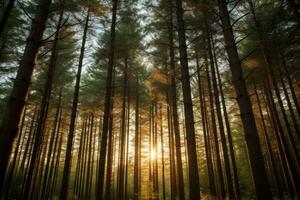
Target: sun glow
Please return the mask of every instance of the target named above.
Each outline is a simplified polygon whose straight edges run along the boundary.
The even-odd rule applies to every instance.
[[[151,155],[151,160],[155,160],[156,158],[156,152],[153,150],[151,150],[151,154],[150,157]]]

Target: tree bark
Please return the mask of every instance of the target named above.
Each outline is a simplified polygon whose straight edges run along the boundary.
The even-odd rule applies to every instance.
[[[263,134],[265,139],[266,145],[267,143],[266,148],[270,165],[270,168],[272,172],[272,176],[274,181],[274,188],[275,194],[279,196],[281,198],[283,198],[283,196],[279,179],[279,176],[276,170],[275,165],[275,161],[274,156],[272,150],[271,141],[268,134],[263,113],[259,96],[257,91],[256,84],[255,82],[254,85],[254,91],[258,107],[261,118],[263,129]]]
[[[112,185],[111,183],[113,174],[112,171],[113,157],[115,156],[113,151],[114,149],[114,144],[113,129],[114,115],[111,111],[109,121],[108,145],[108,150],[107,165],[106,184],[105,199],[111,199],[112,190]],[[115,79],[115,74],[114,72],[113,77],[112,98],[111,109],[112,109],[114,105],[114,101],[113,96],[114,98]]]
[[[230,67],[232,74],[233,82],[237,96],[237,100],[239,107],[242,121],[244,129],[247,147],[249,155],[250,162],[253,178],[256,195],[258,199],[271,199],[272,195],[270,189],[262,153],[260,146],[258,134],[256,125],[251,104],[246,86],[245,81],[242,74],[242,69],[236,45],[232,27],[230,20],[229,12],[225,0],[218,0],[218,6],[222,24],[226,50],[229,58]]]
[[[215,113],[214,98],[213,93],[213,89],[211,85],[211,77],[209,71],[208,63],[205,63],[206,70],[206,74],[208,87],[209,98],[209,102],[211,118],[211,122],[212,130],[211,130],[213,147],[213,152],[216,157],[216,165],[218,177],[219,181],[218,182],[220,189],[220,193],[221,197],[219,198],[225,198],[226,196],[225,186],[223,172],[222,163],[220,154],[221,154],[218,141],[217,124]],[[207,60],[205,57],[205,62],[207,62]]]
[[[4,114],[0,130],[0,171],[2,172],[0,175],[0,192],[2,189],[8,164],[14,140],[17,136],[22,113],[24,109],[25,102],[27,101],[27,97],[29,88],[31,81],[34,65],[35,67],[35,59],[39,48],[41,44],[41,41],[49,11],[51,0],[40,0],[37,7],[37,12],[34,20],[31,27],[30,34],[27,40],[25,50],[21,60],[17,74],[12,91],[7,104],[5,114]]]
[[[139,90],[139,82],[137,77],[137,84],[135,93],[136,98],[135,111],[135,141],[134,160],[134,200],[137,200],[139,197],[139,184],[140,178],[138,174],[139,162],[141,162],[139,159],[139,146],[140,148],[139,139],[140,135],[139,128]]]
[[[170,77],[171,82],[170,95],[170,100],[172,119],[173,123],[171,123],[171,127],[175,136],[175,153],[174,157],[176,158],[176,165],[173,167],[176,167],[176,171],[175,169],[173,170],[177,172],[177,187],[176,192],[178,192],[179,198],[180,200],[184,200],[185,198],[183,172],[181,153],[180,133],[179,124],[177,107],[177,99],[176,78],[176,74],[174,46],[173,19],[173,1],[170,1],[169,12],[170,17],[169,22],[168,30],[169,40],[169,50],[170,68],[171,72]],[[174,174],[174,177],[176,177],[176,174]],[[173,140],[173,136],[171,136],[172,138]]]
[[[25,198],[26,200],[31,198],[31,194],[34,187],[34,181],[36,174],[35,173],[41,151],[41,142],[43,139],[43,134],[45,126],[44,126],[47,118],[48,112],[49,103],[52,90],[53,81],[56,68],[56,65],[58,50],[59,35],[63,19],[64,11],[64,6],[62,2],[60,9],[59,17],[56,28],[56,32],[55,36],[51,50],[51,55],[48,68],[46,81],[43,92],[40,109],[39,116],[36,133],[36,137],[34,142],[32,155],[31,156],[31,160],[30,164],[24,192],[27,196]]]
[[[126,133],[126,104],[127,88],[128,72],[127,74],[128,66],[128,60],[129,59],[125,58],[124,65],[123,86],[122,103],[121,122],[120,142],[120,161],[119,166],[118,185],[118,199],[123,200],[125,196],[125,187],[124,183],[125,171],[125,157]]]
[[[14,6],[15,0],[9,0],[2,15],[2,19],[0,21],[0,35],[2,35],[2,33],[4,30],[7,23],[9,17]]]
[[[99,169],[98,178],[98,182],[97,184],[98,190],[96,194],[96,199],[98,200],[102,200],[103,196],[103,192],[104,188],[103,189],[105,165],[107,149],[107,138],[108,132],[109,118],[111,111],[112,113],[111,106],[111,102],[112,78],[114,62],[114,58],[115,52],[114,53],[115,43],[115,32],[117,13],[117,6],[118,0],[113,0],[112,17],[111,31],[110,40],[110,48],[108,68],[107,74],[106,85],[105,100],[104,111],[103,122],[102,135],[100,149]]]
[[[198,52],[196,52],[196,63],[197,71],[198,87],[200,104],[201,112],[201,118],[203,131],[205,147],[206,157],[207,167],[208,171],[208,175],[210,190],[210,195],[215,197],[216,195],[215,178],[214,180],[215,175],[214,175],[212,159],[211,152],[211,148],[208,137],[207,129],[207,125],[205,121],[205,117],[207,117],[204,112],[205,101],[205,97],[204,90],[201,88],[203,87],[201,83],[200,68],[199,63]]]
[[[179,40],[179,48],[181,68],[181,75],[183,96],[184,106],[185,120],[187,147],[188,153],[189,183],[190,193],[189,198],[193,200],[200,200],[200,189],[198,169],[197,158],[196,142],[195,137],[194,118],[193,113],[193,105],[191,95],[190,81],[188,60],[187,53],[187,49],[185,31],[185,27],[183,18],[183,14],[182,1],[180,0],[176,0],[177,25]]]
[[[83,35],[82,43],[80,52],[79,61],[76,78],[75,88],[73,96],[73,100],[70,125],[67,143],[67,148],[65,157],[65,161],[63,171],[63,175],[61,187],[60,198],[62,200],[66,200],[68,195],[68,191],[70,168],[72,164],[72,151],[74,134],[76,123],[77,108],[78,104],[80,86],[81,74],[84,56],[85,51],[85,47],[87,35],[88,28],[89,26],[90,8],[88,8],[85,24]]]

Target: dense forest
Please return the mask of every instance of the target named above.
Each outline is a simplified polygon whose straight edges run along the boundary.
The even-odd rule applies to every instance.
[[[300,2],[296,0],[31,0],[0,0],[0,200],[81,200],[85,199],[108,200],[143,200],[256,199],[261,200],[284,199],[299,199],[300,189]]]

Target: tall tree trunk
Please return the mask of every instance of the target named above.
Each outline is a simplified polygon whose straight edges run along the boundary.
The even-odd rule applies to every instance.
[[[23,134],[23,129],[27,110],[27,106],[25,106],[24,111],[22,115],[22,119],[20,128],[16,145],[14,152],[13,160],[7,177],[5,187],[6,187],[5,191],[6,199],[8,199],[9,198],[10,188],[12,181],[16,166],[17,162],[18,155],[22,149],[20,149],[20,144],[22,136],[26,134],[26,129],[24,133]],[[1,192],[0,190],[0,194],[1,196]]]
[[[256,99],[258,105],[259,113],[260,114],[262,123],[265,141],[267,145],[266,144],[266,148],[267,152],[270,165],[270,168],[272,172],[272,176],[274,181],[274,188],[275,194],[279,196],[281,198],[283,198],[282,193],[283,192],[281,189],[279,178],[279,176],[276,170],[275,165],[275,159],[272,151],[271,140],[270,140],[266,126],[264,117],[262,109],[261,104],[257,90],[256,85],[256,83],[254,83],[254,91]]]
[[[170,97],[169,92],[167,92],[166,97],[166,101],[168,105],[167,107],[168,126],[168,130],[169,146],[169,151],[170,169],[170,184],[171,190],[170,188],[171,194],[171,200],[175,200],[177,192],[176,189],[176,173],[175,160],[174,145],[173,128],[172,126],[173,124],[171,119],[172,115],[170,111],[170,107],[169,105],[171,105],[169,95]]]
[[[49,187],[49,194],[48,198],[51,199],[53,196],[54,191],[56,187],[57,178],[58,174],[59,167],[61,155],[63,139],[63,134],[61,133],[60,135],[61,124],[62,116],[62,112],[61,110],[60,117],[60,118],[57,132],[59,137],[59,142],[56,157],[55,161],[55,165],[53,175],[53,179],[51,185]]]
[[[213,89],[211,85],[211,79],[212,79],[209,72],[209,68],[208,65],[207,60],[205,57],[206,62],[205,66],[206,68],[206,72],[208,88],[209,98],[209,103],[211,115],[211,119],[212,131],[211,129],[213,147],[213,152],[216,157],[216,165],[218,177],[219,181],[218,181],[220,189],[220,193],[221,197],[219,198],[225,198],[226,196],[225,186],[223,172],[222,163],[220,153],[221,155],[221,152],[219,148],[218,138],[217,127],[217,123],[215,113],[214,98],[213,93]]]
[[[162,189],[163,195],[163,200],[167,199],[166,198],[166,194],[165,177],[165,165],[164,148],[164,138],[163,127],[163,123],[162,106],[162,102],[160,105],[160,124],[161,140],[161,146],[162,162],[162,185],[163,191]]]
[[[21,169],[20,173],[22,176],[23,181],[22,179],[21,193],[23,192],[24,186],[26,179],[28,168],[28,167],[30,160],[30,156],[32,151],[33,143],[35,136],[36,125],[36,121],[38,110],[38,106],[36,106],[35,109],[34,113],[31,120],[30,125],[28,136],[28,138],[26,142],[26,146],[22,160],[21,160],[19,168]]]
[[[83,117],[82,120],[83,121],[80,137],[80,139],[78,153],[77,163],[75,173],[74,187],[73,192],[74,195],[78,195],[78,189],[80,177],[81,167],[81,160],[83,156],[82,153],[83,155],[83,134],[85,127],[85,120]]]
[[[22,113],[24,109],[25,102],[27,101],[27,97],[33,71],[35,64],[35,59],[39,48],[41,44],[41,41],[49,11],[51,0],[40,0],[37,7],[37,12],[34,20],[33,20],[29,36],[26,45],[24,53],[22,57],[12,91],[7,104],[5,114],[4,114],[0,130],[0,171],[2,172],[0,175],[0,192],[2,189],[8,164],[14,140],[17,136]]]
[[[124,67],[123,86],[122,103],[121,122],[120,142],[120,161],[119,165],[118,186],[118,199],[122,200],[125,196],[124,191],[125,187],[124,183],[125,171],[125,155],[126,135],[126,102],[127,90],[127,86],[128,72],[127,74],[128,66],[128,60],[129,59],[125,58]]]
[[[282,101],[280,92],[277,83],[275,76],[274,68],[274,64],[271,57],[268,42],[268,40],[264,37],[264,33],[262,31],[261,25],[259,21],[257,19],[255,9],[252,0],[247,0],[247,1],[249,5],[252,16],[252,19],[255,25],[256,30],[259,36],[259,44],[264,56],[265,61],[267,65],[266,66],[266,70],[271,80],[270,81],[274,89],[283,118],[285,125],[287,129],[288,136],[290,140],[295,153],[299,164],[300,164],[300,155],[297,150],[297,146],[295,142],[298,138],[294,137],[293,132],[292,134],[291,124],[289,121]],[[300,133],[298,129],[297,124],[294,124],[297,135],[300,135]]]
[[[7,4],[3,13],[2,12],[2,17],[0,21],[0,36],[4,30],[7,23],[9,17],[14,6],[15,0],[9,0]]]
[[[189,179],[189,184],[190,192],[189,199],[196,200],[200,199],[200,189],[198,169],[197,158],[196,142],[195,137],[194,118],[193,113],[193,105],[191,95],[190,80],[188,63],[187,50],[185,31],[185,27],[183,18],[183,14],[182,1],[180,0],[176,0],[177,25],[179,40],[179,46],[181,69],[181,76],[183,96],[184,107],[185,119],[186,135],[188,155]]]
[[[111,182],[113,177],[112,178],[113,158],[115,156],[113,152],[114,147],[113,128],[114,116],[112,112],[110,113],[109,124],[108,143],[108,148],[107,167],[106,184],[105,199],[111,199],[112,189],[111,185],[112,186]],[[115,72],[113,75],[113,81],[112,94],[112,98],[111,109],[112,109],[114,105],[114,101],[113,99],[114,95],[115,81]]]
[[[125,190],[124,188],[125,194],[125,199],[127,200],[128,198],[128,178],[129,162],[129,147],[130,139],[129,141],[130,131],[130,100],[130,96],[129,92],[128,90],[127,100],[127,122],[126,145],[126,157],[125,168],[126,166],[125,175]],[[127,91],[128,89],[129,91],[128,84],[128,80],[127,82]]]
[[[51,162],[49,176],[49,182],[47,184],[45,194],[45,198],[46,200],[49,199],[50,189],[50,187],[53,181],[53,175],[55,175],[55,163],[56,155],[58,154],[59,142],[59,136],[62,118],[62,109],[60,109],[58,120],[57,131],[56,129],[55,138],[53,153],[53,156]]]
[[[149,116],[149,153],[148,151],[149,157],[149,180],[151,183],[152,179],[152,160],[151,156],[152,152],[152,114],[153,110],[152,108],[152,104],[150,104],[149,109],[150,109]]]
[[[85,24],[83,35],[82,43],[80,52],[79,61],[76,78],[75,88],[73,96],[73,100],[71,118],[68,137],[67,144],[67,148],[65,157],[65,161],[64,165],[62,182],[61,186],[60,197],[61,200],[65,200],[67,199],[69,175],[70,173],[70,168],[72,164],[72,152],[74,133],[76,124],[76,119],[78,102],[80,85],[81,74],[83,62],[84,55],[85,51],[85,47],[87,35],[88,28],[89,26],[90,8],[88,8]]]
[[[285,96],[286,102],[288,106],[288,108],[290,115],[291,118],[294,126],[295,131],[298,136],[297,138],[299,142],[300,133],[299,127],[298,125],[296,115],[293,108],[290,97],[287,90],[286,84],[283,78],[283,75],[281,69],[279,69],[279,74],[280,82],[282,86],[283,91]]]
[[[137,84],[135,94],[136,99],[135,110],[135,140],[134,159],[134,200],[137,200],[139,197],[139,184],[140,178],[138,174],[139,162],[141,162],[139,159],[139,146],[140,148],[139,140],[141,132],[140,134],[139,130],[139,94],[139,82],[137,77]]]
[[[216,195],[215,178],[214,180],[215,175],[214,175],[212,159],[211,154],[211,148],[208,137],[207,129],[207,125],[205,121],[205,117],[207,117],[204,112],[205,100],[204,90],[202,88],[200,72],[199,60],[198,56],[198,52],[196,52],[196,64],[197,70],[198,86],[199,96],[201,112],[201,116],[202,124],[204,138],[206,157],[207,167],[208,171],[208,175],[210,190],[210,195],[215,197]]]
[[[32,179],[33,180],[34,180],[36,175],[35,170],[38,165],[37,161],[39,160],[39,156],[41,151],[40,146],[41,148],[41,142],[43,139],[43,135],[45,122],[47,118],[48,110],[49,103],[52,90],[52,87],[54,78],[54,74],[56,69],[56,65],[58,50],[59,35],[63,20],[64,10],[64,6],[62,2],[60,9],[60,12],[58,22],[56,28],[56,32],[51,51],[51,55],[48,68],[46,81],[43,92],[40,109],[38,124],[37,123],[36,137],[34,143],[31,161],[29,166],[29,170],[26,182],[24,193],[27,197],[24,198],[26,199],[31,198],[31,193],[34,187]]]
[[[223,85],[222,82],[220,74],[215,51],[214,52],[214,57],[216,68],[217,75],[219,88],[221,97],[221,101],[223,110],[224,117],[226,129],[228,139],[230,155],[232,164],[233,172],[233,176],[235,191],[236,199],[239,199],[241,195],[240,190],[238,175],[238,173],[236,161],[234,149],[232,138],[231,129],[227,111],[225,100],[225,98],[222,85]]]
[[[44,181],[43,182],[42,186],[41,199],[45,199],[46,191],[46,187],[49,181],[49,177],[48,176],[51,159],[53,144],[53,143],[55,139],[55,135],[59,118],[59,114],[61,109],[61,105],[62,89],[60,92],[58,101],[56,110],[55,117],[53,125],[53,130],[50,139],[50,145],[48,151],[47,159],[47,163],[45,167]]]
[[[274,100],[270,89],[268,85],[269,85],[267,81],[265,81],[264,88],[265,86],[265,91],[267,98],[268,104],[271,112],[271,116],[274,117],[274,121],[278,127],[278,131],[276,130],[274,131],[276,138],[279,151],[282,162],[283,160],[283,165],[285,172],[287,178],[288,176],[288,181],[289,187],[293,197],[297,197],[299,195],[297,189],[298,191],[300,187],[299,182],[300,184],[300,169],[294,153],[291,148],[289,148],[291,145],[288,139],[285,137],[283,128],[280,121]]]
[[[234,193],[230,166],[226,139],[224,127],[223,123],[223,119],[221,109],[219,97],[219,91],[218,87],[215,67],[216,67],[214,60],[213,53],[213,48],[211,43],[212,39],[211,33],[206,14],[204,14],[205,24],[205,30],[206,28],[208,50],[210,62],[211,72],[211,77],[212,81],[214,98],[216,107],[217,119],[218,119],[219,129],[220,134],[224,160],[225,166],[226,175],[227,187],[229,196],[229,200],[234,198]]]
[[[86,186],[85,190],[86,192],[86,199],[90,199],[90,193],[91,189],[90,185],[91,181],[91,168],[92,162],[91,164],[92,148],[92,141],[93,137],[92,136],[93,132],[94,120],[94,116],[92,113],[90,125],[90,129],[88,134],[89,140],[88,150],[87,167]]]
[[[242,121],[244,129],[246,142],[249,155],[250,162],[253,178],[256,195],[258,199],[271,199],[272,195],[270,189],[262,153],[260,146],[258,134],[255,121],[251,104],[246,86],[245,81],[242,74],[242,69],[236,45],[232,27],[226,1],[224,0],[217,0],[222,24],[223,28],[223,32],[227,54],[229,59],[230,67],[232,74],[233,82],[237,96],[237,100],[239,107]]]
[[[85,166],[86,150],[86,145],[87,141],[86,137],[88,124],[88,116],[86,116],[84,129],[81,137],[83,137],[83,141],[82,154],[81,162],[80,166],[81,170],[80,172],[78,190],[78,195],[77,195],[79,199],[82,198],[83,194],[82,188],[84,187],[84,180],[85,170],[86,164]]]
[[[175,138],[175,147],[176,147],[174,156],[176,159],[176,165],[173,167],[176,167],[176,171],[174,168],[174,172],[177,172],[177,187],[176,192],[178,192],[179,200],[185,200],[183,172],[182,163],[181,153],[180,134],[178,115],[177,106],[177,97],[176,80],[175,57],[174,48],[173,17],[173,1],[170,1],[169,12],[169,16],[170,16],[168,29],[169,41],[169,50],[170,68],[171,72],[170,77],[171,82],[170,95],[170,100],[172,119],[173,123],[171,123],[171,128],[174,132]],[[176,176],[176,174],[174,174],[174,179]],[[173,138],[173,134],[171,134],[172,136],[172,140]]]
[[[105,103],[104,108],[103,124],[100,151],[99,167],[98,180],[97,186],[98,190],[96,196],[96,200],[101,200],[103,197],[103,193],[104,187],[103,189],[105,165],[107,149],[107,138],[108,132],[109,118],[111,111],[112,113],[111,106],[111,102],[112,78],[114,62],[114,58],[115,52],[114,53],[115,43],[115,32],[117,13],[117,6],[118,0],[112,0],[113,4],[112,11],[112,19],[110,40],[109,59],[107,75],[106,82]]]
[[[158,200],[159,196],[158,178],[158,125],[157,121],[158,123],[157,117],[158,119],[157,98],[156,96],[153,103],[154,111],[153,119],[154,133],[154,144],[153,146],[155,154],[154,163],[153,163],[154,165],[153,170],[154,168],[154,194],[158,196],[153,197],[156,199],[157,198]]]
[[[293,85],[292,79],[290,75],[290,72],[288,70],[287,64],[285,59],[281,52],[282,51],[279,51],[280,57],[282,64],[282,66],[285,72],[287,80],[288,80],[289,89],[290,89],[293,101],[295,105],[298,115],[299,117],[300,115],[300,104],[295,92],[295,89]]]

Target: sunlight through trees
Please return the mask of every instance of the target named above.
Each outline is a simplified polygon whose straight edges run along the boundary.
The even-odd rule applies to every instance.
[[[239,199],[252,200],[299,199],[300,183],[300,53],[300,3],[295,0],[218,0],[214,1],[204,0],[38,0],[0,0],[0,200],[131,200]]]

